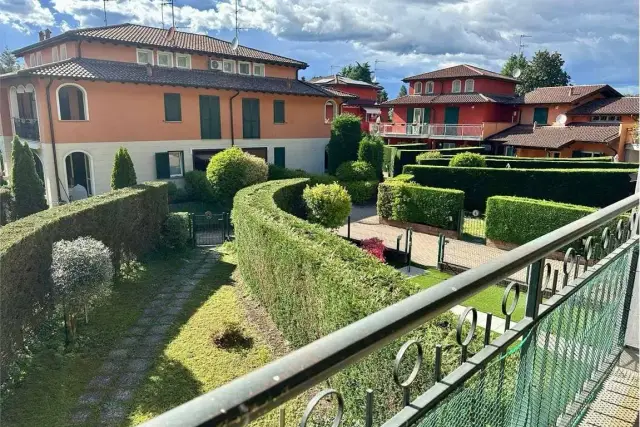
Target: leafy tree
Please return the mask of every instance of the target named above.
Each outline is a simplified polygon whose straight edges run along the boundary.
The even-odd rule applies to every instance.
[[[378,92],[377,99],[378,103],[380,103],[384,102],[388,100],[388,95],[386,91],[387,90],[382,89],[382,90]]]
[[[359,143],[358,160],[367,162],[372,165],[376,172],[378,178],[382,178],[384,142],[380,136],[366,135]]]
[[[372,83],[372,71],[368,62],[365,62],[361,64],[357,61],[355,65],[348,65],[342,68],[340,75],[356,80],[363,81],[368,83]]]
[[[111,188],[114,190],[137,185],[137,179],[133,163],[127,149],[121,146],[116,153],[115,156],[111,179]]]
[[[399,91],[398,96],[398,97],[402,97],[407,95],[408,94],[407,89],[405,85],[402,85]]]
[[[8,47],[4,47],[6,48],[0,53],[0,74],[10,73],[11,72],[16,71],[20,69],[17,59],[11,52]]]
[[[561,54],[557,52],[551,53],[547,50],[542,50],[537,52],[522,73],[520,77],[522,89],[522,93],[526,93],[540,87],[547,87],[564,86],[568,85],[570,81],[570,77],[563,67],[565,62],[562,58]]]
[[[43,210],[47,209],[47,204],[45,198],[44,184],[36,172],[33,154],[27,143],[22,144],[16,134],[13,140],[12,163],[11,174],[12,172],[11,187],[11,191],[14,199],[13,212],[13,218],[18,219]]]
[[[333,174],[342,163],[349,161],[357,160],[359,145],[362,134],[360,124],[360,118],[354,115],[346,113],[347,114],[341,114],[334,118],[332,123],[331,136],[328,146],[328,167],[329,173]]]
[[[519,69],[523,74],[529,65],[529,64],[525,56],[522,53],[518,54],[512,54],[504,65],[500,73],[506,76],[514,77],[514,73],[516,69]],[[519,95],[523,95],[524,93],[521,85],[516,85],[516,91]],[[522,80],[522,74],[517,78]]]

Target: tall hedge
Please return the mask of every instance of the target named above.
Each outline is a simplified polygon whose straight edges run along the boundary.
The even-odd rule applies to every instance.
[[[516,244],[524,244],[592,213],[598,209],[590,207],[525,198],[508,196],[493,196],[488,199],[485,217],[486,225],[486,238]]]
[[[430,150],[406,149],[398,149],[392,148],[389,163],[387,166],[387,170],[393,172],[389,175],[394,176],[401,173],[405,165],[417,164],[416,157],[421,154],[428,151],[439,151],[443,156],[467,152],[473,152],[482,153],[485,149],[482,147],[461,147],[457,148]]]
[[[45,210],[48,206],[45,197],[45,191],[43,182],[38,175],[35,168],[35,163],[32,151],[26,142],[23,145],[16,134],[13,140],[12,162],[11,175],[11,190],[13,197],[12,219],[18,219]]]
[[[493,168],[507,168],[507,164],[510,168],[527,169],[555,169],[559,168],[568,169],[638,169],[639,165],[636,163],[627,163],[621,162],[617,163],[597,161],[587,161],[575,160],[577,161],[542,158],[538,159],[510,158],[499,159],[485,156],[486,167]],[[441,166],[447,166],[452,158],[449,156],[439,158],[421,158],[417,159],[417,163],[422,165]]]
[[[435,227],[452,230],[456,230],[461,212],[463,208],[465,193],[459,190],[427,187],[398,180],[388,180],[379,185],[377,206],[378,214],[382,218],[400,221],[424,224]]]
[[[12,198],[10,188],[3,186],[0,189],[0,226],[7,224],[11,220],[11,216]]]
[[[7,366],[15,359],[16,353],[22,349],[31,332],[36,331],[52,310],[51,294],[52,286],[50,269],[53,243],[60,240],[72,240],[82,236],[87,236],[103,242],[112,252],[114,264],[117,268],[124,254],[140,255],[154,248],[158,242],[162,225],[168,212],[166,183],[152,182],[107,193],[49,209],[10,223],[0,228],[0,325],[0,341],[2,345],[0,351],[0,382],[4,383]]]
[[[381,137],[367,135],[359,142],[358,157],[358,161],[364,161],[372,165],[377,175],[378,179],[382,179],[383,165],[383,152],[384,142]]]
[[[115,154],[114,163],[112,170],[111,183],[111,189],[114,190],[137,185],[137,179],[134,166],[131,158],[126,148],[120,147]]]
[[[405,173],[413,174],[415,182],[426,186],[459,189],[465,192],[465,209],[485,211],[486,200],[490,197],[496,195],[516,196],[589,206],[602,207],[609,205],[632,194],[634,190],[634,183],[630,182],[630,170],[602,169],[520,169],[458,168],[435,166],[409,165],[404,168]]]
[[[348,161],[354,161],[358,159],[358,149],[362,134],[360,123],[360,118],[351,114],[341,114],[333,119],[331,130],[331,137],[328,146],[328,170],[330,174],[334,174],[339,165]]]

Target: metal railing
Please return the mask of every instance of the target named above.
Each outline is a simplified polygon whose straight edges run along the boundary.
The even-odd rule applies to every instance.
[[[400,123],[396,124],[390,123],[383,123],[379,124],[371,124],[370,128],[372,133],[378,134],[382,136],[392,136],[417,137],[439,139],[464,139],[478,140],[482,139],[483,131],[483,124],[456,125],[450,124],[414,124]]]
[[[399,350],[395,360],[379,369],[393,369],[394,382],[404,391],[400,408],[385,419],[384,427],[417,426],[535,426],[571,423],[578,419],[600,381],[620,353],[629,311],[634,272],[638,258],[638,204],[640,197],[636,194],[512,250],[492,261],[465,272],[366,317],[286,355],[280,359],[169,411],[148,422],[146,426],[245,425],[342,371],[484,289],[523,269],[529,269],[524,318],[514,325],[512,319],[521,291],[520,285],[514,281],[506,287],[503,298],[504,332],[492,340],[492,314],[486,315],[481,348],[473,355],[471,345],[480,314],[470,306],[459,318],[455,339],[460,347],[459,366],[445,376],[442,371],[443,347],[436,345],[433,361],[423,366],[425,352],[419,339],[408,340]],[[320,400],[335,396],[338,407],[332,426],[340,426],[345,412],[343,393],[367,393],[362,408],[349,408],[362,416],[355,425],[373,426],[373,403],[388,404],[389,394],[375,399],[372,391],[353,379],[363,390],[324,390],[313,398],[302,416],[301,426],[305,426],[314,411],[335,411],[328,405],[318,405]],[[407,379],[401,380],[398,368],[412,348],[417,358]],[[418,391],[413,381],[419,373],[433,377],[433,386]],[[549,261],[562,252],[565,256],[558,269]],[[472,326],[464,326],[468,316]]]
[[[36,119],[17,118],[13,118],[15,133],[19,136],[24,139],[35,141],[39,141],[40,138],[38,120]]]

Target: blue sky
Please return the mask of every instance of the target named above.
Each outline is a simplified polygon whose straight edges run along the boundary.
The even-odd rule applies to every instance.
[[[378,59],[378,79],[392,98],[397,95],[403,77],[461,63],[467,63],[497,71],[510,54],[518,51],[520,34],[531,35],[526,40],[525,54],[529,57],[538,49],[558,50],[563,56],[573,84],[608,83],[624,93],[638,93],[638,0],[617,0],[614,4],[597,0],[257,0],[240,0],[239,24],[242,28],[241,44],[305,61],[311,66],[300,74],[308,77],[327,74],[355,61],[374,63]],[[37,41],[37,31],[48,27],[56,34],[72,28],[104,25],[103,0],[0,0],[0,44],[14,49]],[[229,40],[233,37],[234,17],[234,0],[211,1],[175,0],[175,24],[183,30],[207,34]],[[108,24],[127,22],[161,26],[160,0],[108,0]],[[170,22],[169,8],[165,7],[165,22]]]

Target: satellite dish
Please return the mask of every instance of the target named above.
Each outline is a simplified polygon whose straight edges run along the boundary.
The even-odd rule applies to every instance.
[[[374,74],[372,78],[372,83],[377,83],[377,76]]]
[[[231,43],[231,47],[234,51],[238,49],[239,45],[239,41],[237,35],[233,38],[233,39]]]
[[[567,121],[567,116],[564,114],[559,114],[556,118],[555,122],[561,125],[565,125],[565,124]]]
[[[512,74],[514,78],[518,78],[522,74],[522,70],[518,68],[516,68],[513,72],[513,74]]]

